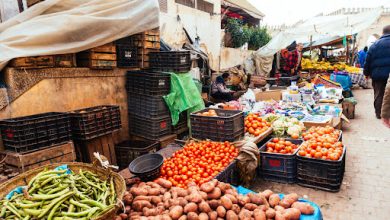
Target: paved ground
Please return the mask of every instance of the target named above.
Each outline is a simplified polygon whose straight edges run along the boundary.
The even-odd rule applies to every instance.
[[[381,220],[390,219],[390,129],[386,128],[375,116],[373,106],[373,89],[357,89],[353,91],[358,101],[355,113],[355,119],[352,119],[350,124],[343,123],[343,141],[347,148],[346,169],[343,182],[341,189],[338,193],[334,193],[316,190],[299,186],[295,184],[281,184],[259,180],[251,188],[257,191],[269,188],[276,192],[286,193],[295,192],[302,196],[307,198],[320,206],[325,220]]]

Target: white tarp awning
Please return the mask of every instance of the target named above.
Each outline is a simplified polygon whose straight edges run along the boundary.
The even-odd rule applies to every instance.
[[[19,57],[73,53],[81,51],[112,42],[118,39],[144,31],[159,27],[159,5],[157,0],[50,0],[46,0],[32,7],[4,23],[0,23],[0,70],[5,67],[8,61],[14,58]]]
[[[339,37],[355,34],[371,26],[380,16],[382,12],[381,8],[357,14],[344,15],[326,16],[315,17],[311,19],[286,30],[279,33],[266,45],[261,48],[256,52],[256,56],[263,57],[267,57],[272,56],[279,51],[289,45],[294,41],[301,42],[301,43],[310,42],[310,38],[311,36],[313,41],[336,36],[341,36]]]

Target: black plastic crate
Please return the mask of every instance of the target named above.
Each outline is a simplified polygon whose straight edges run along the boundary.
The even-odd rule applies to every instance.
[[[218,175],[214,178],[217,179],[219,181],[231,184],[236,186],[240,184],[240,180],[237,165],[237,160],[235,160],[229,164],[224,170],[217,174]]]
[[[321,190],[334,192],[338,192],[341,186],[345,170],[346,151],[346,147],[344,145],[344,150],[342,155],[338,161],[324,160],[304,157],[297,155],[297,183],[300,185]]]
[[[228,141],[233,142],[238,140],[244,137],[244,116],[242,111],[215,109],[218,116],[211,117],[198,115],[200,113],[208,111],[210,109],[205,109],[191,114],[190,116],[192,137],[200,140],[204,140],[209,139],[215,141]]]
[[[136,115],[130,114],[129,117],[129,127],[130,133],[136,136],[138,136],[151,140],[157,140],[162,137],[171,133],[171,118],[169,117],[164,117],[157,119],[152,119],[145,117],[141,117]]]
[[[120,110],[119,106],[111,105],[103,105],[94,107],[81,109],[70,112],[71,120],[71,126],[72,130],[73,138],[77,140],[88,140],[108,134],[114,132],[122,127],[121,122],[121,117]]]
[[[140,94],[158,96],[162,96],[167,95],[170,91],[170,74],[162,72],[156,72],[148,71],[150,72],[142,71],[128,71],[127,74],[126,88],[128,92],[131,92]]]
[[[191,70],[191,66],[190,51],[162,51],[158,52],[153,52],[149,53],[150,59],[150,68],[157,71],[178,72],[176,73],[184,72],[188,72]]]
[[[134,68],[139,67],[138,57],[137,52],[137,47],[125,44],[116,44],[116,45],[117,67],[121,67]]]
[[[159,143],[154,141],[144,140],[133,140],[131,141],[125,141],[115,145],[115,151],[116,155],[117,163],[121,170],[122,169],[127,168],[130,163],[136,158],[142,155],[149,153],[153,153],[157,152],[159,145]]]
[[[0,129],[5,149],[20,153],[25,153],[55,145],[67,142],[71,140],[70,123],[69,115],[66,113],[50,112],[41,114],[7,119],[0,121]]]
[[[293,154],[288,154],[272,153],[266,152],[267,149],[266,144],[274,139],[272,138],[268,141],[259,149],[260,153],[260,162],[261,162],[259,171],[261,176],[266,180],[284,183],[295,183],[297,175],[296,154],[298,152],[300,144],[302,144],[303,140],[297,139],[286,139],[284,140],[289,141],[298,146],[298,147]]]
[[[154,118],[169,117],[170,114],[169,109],[164,100],[163,97],[159,96],[153,96],[134,93],[129,92],[128,97],[129,113],[137,115],[143,117]]]

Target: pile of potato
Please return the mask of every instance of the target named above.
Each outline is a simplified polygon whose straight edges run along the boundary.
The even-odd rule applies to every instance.
[[[244,196],[239,194],[230,184],[219,182],[215,179],[209,182],[202,184],[200,187],[195,184],[189,184],[188,189],[173,187],[171,182],[160,178],[153,182],[142,182],[131,187],[124,197],[125,210],[114,219],[117,220],[124,220],[128,219],[135,220],[218,220],[222,219],[233,220],[266,220],[270,219],[281,220],[298,220],[302,214],[314,214],[314,209],[309,203],[298,202],[298,195],[294,193],[286,195],[282,200],[278,195],[269,190],[257,194],[251,193]]]

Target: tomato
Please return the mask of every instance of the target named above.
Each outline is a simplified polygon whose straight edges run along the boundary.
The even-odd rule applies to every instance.
[[[279,139],[277,138],[273,138],[273,140],[271,140],[275,143],[278,143],[279,141]]]
[[[300,150],[298,154],[301,156],[306,156],[307,152],[306,154],[306,151],[302,150]]]

